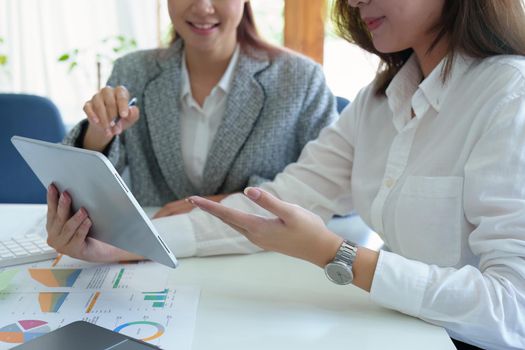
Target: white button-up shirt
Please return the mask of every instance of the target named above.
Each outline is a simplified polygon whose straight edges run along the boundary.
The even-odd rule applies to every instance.
[[[306,146],[298,162],[289,166],[272,182],[261,186],[284,200],[298,204],[328,219],[334,214],[345,214],[354,209],[384,240],[391,251],[381,251],[372,284],[371,297],[377,303],[444,327],[452,337],[489,349],[525,349],[525,58],[516,56],[502,56],[481,60],[475,60],[456,55],[450,76],[444,84],[441,73],[442,62],[424,81],[414,56],[407,62],[389,85],[385,96],[377,96],[372,86],[365,88],[335,123],[322,131],[319,138]],[[181,255],[254,252],[259,249],[214,217],[197,209],[186,215],[176,216],[156,222],[175,252]],[[265,213],[242,195],[233,195],[223,201],[225,205],[257,213]]]
[[[218,83],[211,91],[205,100],[202,107],[195,101],[192,95],[189,74],[187,69],[185,56],[183,54],[181,84],[182,84],[181,95],[182,106],[181,117],[181,146],[183,159],[186,173],[193,185],[197,188],[201,188],[203,179],[202,179],[207,157],[214,138],[224,116],[229,91],[230,91],[239,55],[239,46],[237,46],[226,70]]]

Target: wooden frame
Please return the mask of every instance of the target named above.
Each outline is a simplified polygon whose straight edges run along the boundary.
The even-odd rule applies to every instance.
[[[312,58],[319,63],[323,64],[324,40],[324,31],[327,8],[326,0],[285,0],[285,11],[284,45],[289,48],[300,52]]]
[[[302,53],[310,57],[321,64],[323,63],[324,43],[325,26],[327,7],[327,0],[281,0],[285,2],[284,13],[284,45],[289,48]],[[161,45],[161,33],[160,22],[162,7],[161,0],[156,0],[157,14],[157,37],[159,48]],[[261,0],[264,1],[276,1],[274,0]]]

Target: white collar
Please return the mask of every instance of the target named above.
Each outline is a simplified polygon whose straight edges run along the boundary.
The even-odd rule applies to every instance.
[[[386,90],[386,94],[390,108],[394,114],[407,105],[407,101],[410,101],[415,92],[420,88],[423,94],[433,109],[439,112],[443,100],[447,94],[450,88],[466,71],[470,66],[474,59],[468,57],[460,54],[454,56],[452,68],[447,79],[443,83],[442,72],[447,58],[443,58],[441,61],[422,82],[423,76],[416,58],[415,54],[413,54],[394,77]]]

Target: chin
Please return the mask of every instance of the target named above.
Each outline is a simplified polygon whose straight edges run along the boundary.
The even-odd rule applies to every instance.
[[[187,47],[191,47],[193,50],[204,53],[210,52],[214,50],[216,45],[215,46],[215,41],[213,42],[208,43],[204,43],[201,41],[197,43],[193,43],[186,41],[185,42],[185,46]]]
[[[394,46],[393,46],[390,44],[382,42],[379,42],[373,41],[374,47],[378,52],[386,54],[398,52],[402,51],[405,49]]]

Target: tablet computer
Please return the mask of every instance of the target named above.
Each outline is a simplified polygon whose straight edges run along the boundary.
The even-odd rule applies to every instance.
[[[122,334],[107,329],[85,321],[77,321],[31,340],[23,344],[13,348],[13,350],[41,350],[45,349],[62,350],[144,350],[160,349],[158,347]]]
[[[155,229],[153,225],[109,160],[102,153],[18,136],[12,136],[11,141],[35,174],[46,188],[52,183],[57,187],[60,192],[66,191],[71,195],[73,211],[77,211],[81,207],[85,207],[93,223],[88,236],[140,255],[152,260],[173,268],[177,266],[177,260]]]

